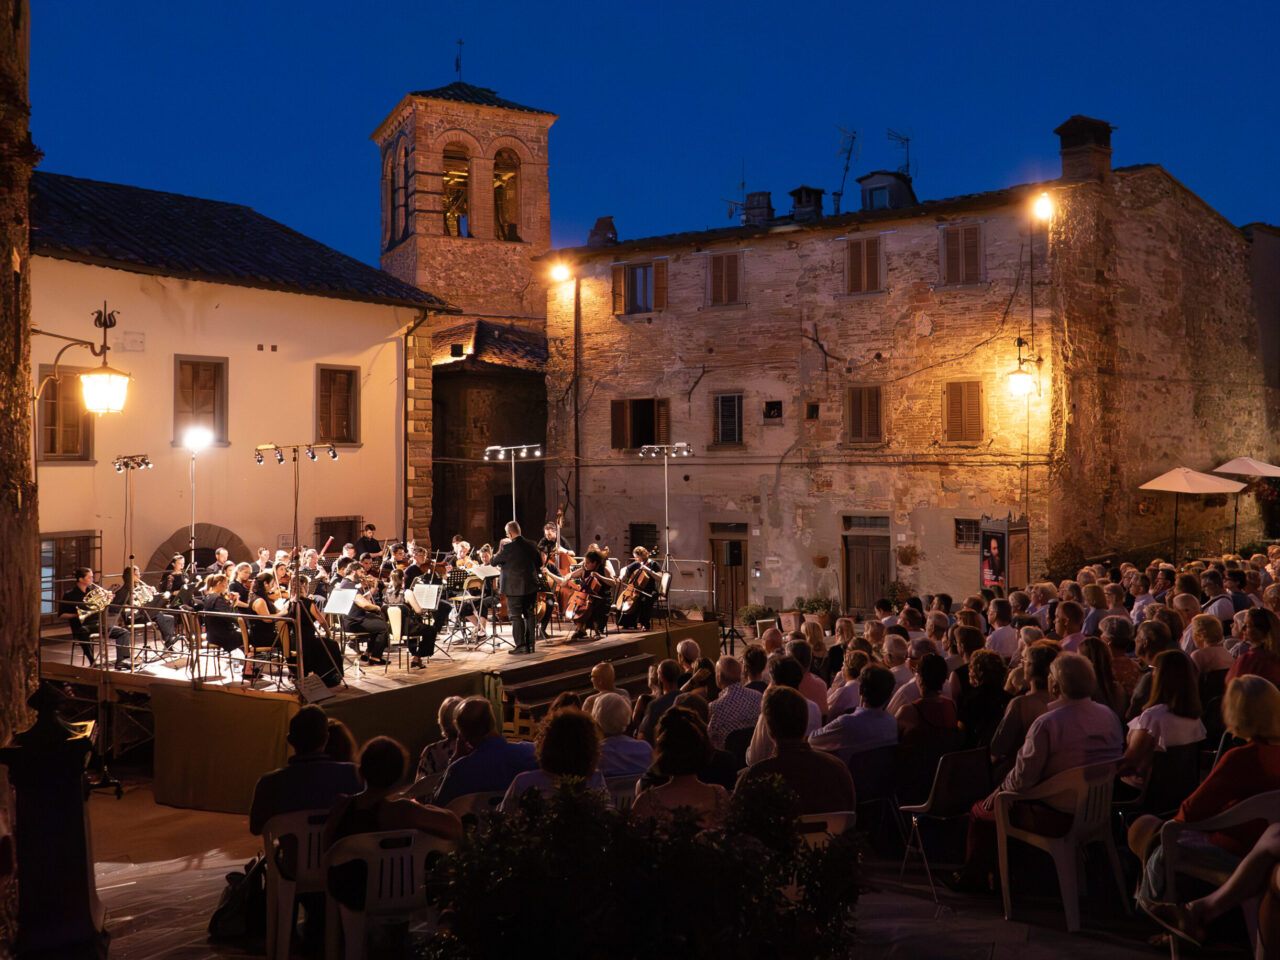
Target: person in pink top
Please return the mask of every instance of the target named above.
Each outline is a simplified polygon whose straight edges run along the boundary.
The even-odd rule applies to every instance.
[[[1059,636],[1064,652],[1073,653],[1078,652],[1079,646],[1084,638],[1083,627],[1085,615],[1083,607],[1079,603],[1069,600],[1059,601],[1055,611],[1054,623],[1055,631]]]

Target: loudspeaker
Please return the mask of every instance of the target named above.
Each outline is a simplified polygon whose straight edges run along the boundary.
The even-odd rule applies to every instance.
[[[739,541],[724,541],[723,546],[724,546],[723,553],[721,560],[722,565],[728,567],[740,567],[743,565],[742,550],[743,543]]]

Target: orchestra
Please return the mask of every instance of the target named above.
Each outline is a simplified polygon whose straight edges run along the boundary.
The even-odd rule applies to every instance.
[[[91,666],[100,622],[116,647],[116,667],[130,669],[129,626],[155,624],[167,655],[191,624],[176,612],[196,612],[207,643],[224,651],[280,649],[280,618],[301,615],[303,659],[328,684],[340,682],[343,666],[339,640],[346,639],[366,665],[386,665],[393,610],[398,611],[399,633],[408,647],[410,669],[424,669],[440,645],[499,643],[498,626],[510,622],[512,653],[534,653],[536,639],[549,637],[553,620],[574,626],[565,642],[578,642],[605,634],[611,613],[619,630],[649,629],[661,578],[660,566],[643,546],[633,548],[631,562],[618,571],[607,546],[593,543],[579,556],[562,537],[563,507],[543,527],[537,543],[522,536],[518,523],[508,524],[496,551],[487,543],[475,548],[460,534],[453,536],[447,552],[432,552],[429,543],[376,541],[374,525],[366,524],[361,538],[330,555],[332,537],[322,549],[280,550],[258,549],[255,561],[231,557],[225,546],[216,548],[210,566],[195,568],[183,554],[173,554],[155,587],[146,584],[135,566],[130,586],[107,590],[95,584],[92,570],[77,568],[75,585],[60,596],[59,615],[70,622],[73,642],[81,646]],[[334,590],[351,590],[351,607],[329,619],[320,612]],[[256,676],[253,666],[246,666],[246,680]]]

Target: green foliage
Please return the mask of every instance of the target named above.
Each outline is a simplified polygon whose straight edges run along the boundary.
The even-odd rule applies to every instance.
[[[887,584],[886,591],[886,599],[890,600],[895,606],[899,606],[907,599],[915,593],[914,588],[908,583],[904,581],[895,579]]]
[[[797,610],[802,613],[818,615],[828,614],[834,617],[839,615],[839,605],[838,601],[825,597],[812,597],[810,598],[797,598]]]
[[[859,891],[859,852],[851,833],[818,850],[806,847],[797,836],[793,795],[777,780],[735,794],[725,831],[703,831],[687,816],[662,824],[613,810],[602,796],[585,790],[581,781],[564,784],[550,800],[530,791],[515,814],[493,816],[487,831],[469,831],[455,853],[438,861],[427,880],[445,919],[445,931],[428,942],[423,956],[431,960],[527,955],[534,944],[538,955],[583,958],[757,958],[787,956],[814,958],[849,956],[853,941],[853,915]]]
[[[738,618],[741,623],[748,625],[752,625],[761,619],[768,619],[774,615],[773,609],[764,605],[755,603],[742,606],[738,611]]]
[[[1045,571],[1041,579],[1057,584],[1063,579],[1074,579],[1079,570],[1085,563],[1085,554],[1082,548],[1072,540],[1066,539],[1051,547],[1045,559]]]

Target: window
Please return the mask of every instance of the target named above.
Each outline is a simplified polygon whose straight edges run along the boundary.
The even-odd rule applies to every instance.
[[[60,368],[61,381],[48,381],[41,394],[37,415],[38,456],[41,461],[88,461],[92,459],[93,418],[84,407],[82,392],[78,375],[81,371],[70,368]],[[52,373],[52,367],[42,365],[37,372],[38,382]]]
[[[521,239],[519,230],[520,224],[519,159],[513,151],[504,148],[495,155],[493,171],[495,236],[498,240],[517,241]]]
[[[888,531],[890,527],[890,518],[885,515],[845,515],[842,519],[842,524],[845,531],[859,530],[864,531]]]
[[[872,188],[866,191],[866,196],[864,202],[864,209],[869,209],[873,210],[882,209],[886,209],[890,206],[889,199],[889,191],[888,187],[881,186]]]
[[[407,146],[401,145],[396,158],[393,188],[394,211],[392,229],[392,244],[397,243],[408,235],[408,194],[409,160]]]
[[[643,398],[645,399],[611,400],[611,448],[616,449],[634,449],[651,444],[669,444],[669,401],[664,398]]]
[[[628,553],[636,547],[643,547],[652,553],[658,549],[659,541],[659,529],[657,523],[630,523],[628,529]]]
[[[943,234],[943,284],[960,284],[981,282],[982,276],[980,225],[975,224],[944,228]]]
[[[319,443],[359,443],[359,367],[318,366],[317,371],[317,397],[316,402],[317,418],[316,435]]]
[[[353,543],[361,536],[363,524],[363,516],[330,516],[328,517],[316,517],[314,521],[314,547],[319,551],[329,537],[333,537],[333,543],[326,552],[327,561],[332,561],[338,556],[344,544]]]
[[[847,243],[846,268],[846,293],[853,294],[869,293],[882,290],[880,262],[880,238],[876,236],[850,240]]]
[[[762,410],[762,419],[765,425],[780,425],[783,420],[783,405],[782,401],[776,400],[763,401]]]
[[[820,419],[820,404],[815,402],[807,402],[805,405],[805,419],[809,421],[816,421]]]
[[[980,381],[954,381],[946,384],[943,397],[944,415],[944,434],[946,442],[980,442],[983,437],[982,408],[982,385]]]
[[[980,521],[975,519],[958,519],[954,520],[955,531],[954,536],[956,549],[977,549],[980,541]]]
[[[884,438],[882,410],[882,387],[878,385],[862,385],[848,388],[846,395],[845,421],[846,429],[846,441],[852,443],[864,443],[881,442]]]
[[[210,430],[218,442],[227,442],[227,359],[221,358],[175,356],[174,441],[180,443],[187,428],[200,425]]]
[[[445,148],[443,156],[443,204],[444,234],[448,236],[461,237],[470,237],[469,222],[469,158],[465,148],[454,143]]]
[[[613,310],[615,315],[647,313],[666,309],[667,292],[667,262],[664,258],[642,263],[614,264],[612,272],[612,288]]]
[[[741,303],[740,292],[740,278],[741,256],[738,252],[727,254],[715,254],[709,257],[709,279],[708,304],[713,306]]]
[[[743,443],[742,417],[742,394],[729,394],[713,396],[713,444],[730,444],[739,445]]]
[[[40,612],[42,622],[56,622],[60,597],[74,585],[74,572],[77,567],[91,567],[97,572],[100,568],[100,556],[101,540],[100,535],[92,531],[46,533],[40,535],[40,575],[41,579]]]

